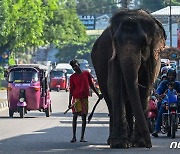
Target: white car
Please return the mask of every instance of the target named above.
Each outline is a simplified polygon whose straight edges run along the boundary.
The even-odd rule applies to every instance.
[[[58,63],[55,68],[55,69],[62,70],[66,70],[67,72],[66,71],[67,74],[68,82],[70,77],[74,72],[74,71],[69,63]]]

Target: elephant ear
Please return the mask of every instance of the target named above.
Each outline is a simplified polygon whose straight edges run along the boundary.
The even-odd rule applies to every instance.
[[[121,24],[121,23],[117,26],[119,27],[113,28],[112,24],[111,27],[111,32],[112,46],[112,55],[110,59],[111,62],[114,58],[115,58],[117,53],[116,52],[115,41],[115,37],[118,33],[119,29],[120,31]],[[114,29],[116,29],[115,31],[114,33]]]
[[[153,18],[155,22],[155,31],[154,35],[153,48],[153,56],[155,60],[158,60],[160,55],[160,52],[164,50],[165,46],[166,39],[167,37],[164,29],[161,23],[157,19]]]

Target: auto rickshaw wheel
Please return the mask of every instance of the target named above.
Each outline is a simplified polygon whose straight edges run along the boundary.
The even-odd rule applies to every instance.
[[[20,118],[24,118],[25,110],[25,108],[23,107],[19,107],[19,110]]]
[[[57,88],[57,92],[61,91],[60,90],[60,88]]]
[[[9,107],[9,117],[13,118],[14,111],[12,111]]]
[[[50,116],[51,108],[51,104],[49,104],[47,108],[46,110],[45,108],[45,112],[47,118],[48,117]]]

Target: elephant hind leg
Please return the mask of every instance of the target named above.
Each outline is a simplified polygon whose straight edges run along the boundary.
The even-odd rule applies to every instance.
[[[128,126],[127,130],[128,130],[127,134],[128,132],[128,138],[130,142],[132,140],[132,136],[134,131],[134,118],[132,108],[129,101],[127,101],[125,106],[126,108],[126,118]]]
[[[146,147],[146,145],[143,137],[139,130],[138,126],[137,125],[135,121],[135,125],[132,139],[132,146],[135,147]]]

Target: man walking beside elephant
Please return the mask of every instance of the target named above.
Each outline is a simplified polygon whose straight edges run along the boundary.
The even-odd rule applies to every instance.
[[[80,65],[76,59],[70,61],[70,64],[75,72],[74,74],[70,76],[70,87],[69,100],[69,104],[68,108],[72,108],[73,116],[73,137],[71,141],[72,142],[76,142],[76,131],[77,121],[77,117],[80,116],[82,117],[82,126],[81,137],[80,142],[88,142],[84,139],[84,135],[86,126],[86,117],[88,113],[88,104],[89,88],[91,88],[96,94],[101,100],[103,98],[102,94],[99,94],[95,88],[92,82],[92,79],[90,73],[87,71],[83,71],[80,69]]]

